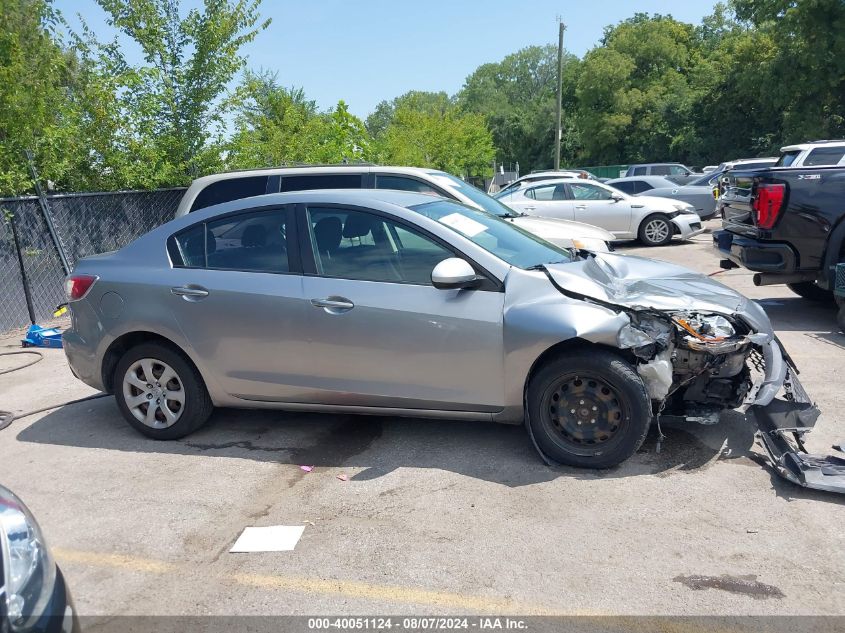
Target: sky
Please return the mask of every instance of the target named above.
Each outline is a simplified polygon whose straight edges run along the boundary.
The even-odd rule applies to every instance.
[[[594,0],[588,3],[581,0],[451,0],[263,0],[261,18],[272,18],[271,25],[243,50],[249,69],[277,71],[279,83],[300,88],[323,109],[331,108],[342,98],[354,114],[365,118],[381,100],[390,100],[410,90],[444,91],[451,95],[459,91],[466,77],[483,63],[494,62],[524,47],[557,42],[557,17],[565,22],[564,48],[580,57],[597,44],[605,28],[639,12],[669,14],[679,20],[696,23],[713,11],[714,0]],[[107,26],[104,13],[94,0],[55,0],[55,5],[75,29],[79,24],[76,14],[80,14],[103,42],[116,33]],[[127,42],[130,61],[141,61],[138,52]],[[202,4],[197,0],[182,0],[186,9]]]

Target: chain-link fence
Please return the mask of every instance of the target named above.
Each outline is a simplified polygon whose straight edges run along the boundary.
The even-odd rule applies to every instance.
[[[37,321],[49,319],[56,306],[64,301],[63,282],[65,276],[58,248],[62,249],[71,268],[79,258],[94,254],[119,249],[141,235],[173,218],[184,188],[151,191],[69,194],[46,196],[46,206],[60,245],[54,243],[38,197],[0,199],[0,332],[28,324],[29,319],[18,255],[14,242],[11,223],[3,218],[6,213],[11,214],[17,230],[19,247]]]

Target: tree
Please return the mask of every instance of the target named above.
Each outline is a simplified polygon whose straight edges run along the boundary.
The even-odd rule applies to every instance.
[[[486,125],[485,118],[480,114],[460,112],[456,106],[451,105],[441,110],[426,107],[416,108],[409,104],[398,106],[394,112],[390,123],[375,142],[377,159],[383,163],[436,168],[466,177],[489,174],[495,153],[492,136]]]
[[[840,0],[734,0],[733,5],[738,19],[757,31],[770,35],[774,48],[766,74],[759,77],[767,86],[767,94],[761,95],[782,113],[783,134],[778,137],[778,143],[800,141],[817,138],[839,138],[845,135],[845,4]]]
[[[467,78],[456,100],[462,109],[484,115],[493,136],[499,162],[518,162],[523,171],[552,166],[556,119],[557,64],[557,47],[552,45],[528,47],[506,57],[500,62],[483,64]],[[564,60],[564,92],[563,96],[564,128],[562,159],[564,163],[573,161],[578,141],[578,136],[571,115],[575,107],[574,90],[574,79],[578,64],[574,55],[566,54]]]
[[[184,18],[179,14],[179,0],[97,0],[108,15],[109,23],[136,42],[141,48],[144,64],[131,66],[117,42],[99,45],[87,31],[80,41],[87,51],[98,51],[87,59],[101,68],[104,74],[115,79],[120,112],[124,115],[122,135],[125,147],[135,150],[133,158],[144,167],[128,185],[146,187],[185,184],[195,177],[220,166],[220,147],[226,107],[230,105],[224,97],[229,83],[246,62],[239,50],[269,24],[269,19],[257,25],[259,0],[205,0],[203,10],[191,9]]]
[[[693,26],[679,22],[668,16],[637,14],[632,18],[606,29],[602,44],[586,54],[579,76],[577,90],[579,121],[582,131],[584,153],[587,159],[599,162],[645,162],[657,160],[690,160],[696,132],[692,119],[692,106],[700,96],[700,87],[690,80],[700,60],[699,41]]]
[[[63,50],[57,31],[59,17],[46,0],[0,0],[0,195],[17,195],[33,188],[24,153],[28,149],[34,152],[36,165],[43,177],[62,185],[73,178],[79,155],[70,151],[77,133],[78,118],[67,98],[74,58]]]
[[[366,118],[366,126],[369,133],[373,138],[379,137],[387,128],[393,120],[396,110],[403,107],[426,112],[443,112],[453,105],[453,100],[444,92],[410,91],[390,101],[385,100],[379,103],[374,111]]]

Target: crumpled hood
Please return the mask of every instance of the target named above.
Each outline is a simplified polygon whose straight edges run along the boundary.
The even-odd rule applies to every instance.
[[[683,267],[637,256],[612,253],[600,253],[592,257],[564,264],[551,264],[546,267],[553,281],[566,290],[605,302],[633,309],[646,308],[670,312],[694,311],[726,315],[741,315],[756,331],[771,332],[770,321],[761,307],[739,293],[711,278]]]

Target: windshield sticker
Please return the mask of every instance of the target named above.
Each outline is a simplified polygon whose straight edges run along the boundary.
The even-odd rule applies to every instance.
[[[471,238],[487,230],[487,227],[477,221],[457,213],[452,213],[439,219],[441,223],[450,227],[466,236]]]

